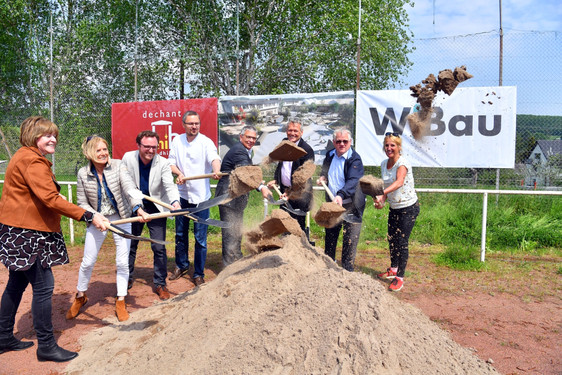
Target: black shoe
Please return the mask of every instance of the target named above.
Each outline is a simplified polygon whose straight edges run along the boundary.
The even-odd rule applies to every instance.
[[[24,350],[34,345],[34,343],[29,341],[22,341],[18,340],[14,337],[13,339],[5,343],[0,343],[0,354],[11,351],[17,351]]]
[[[55,345],[45,348],[38,347],[37,352],[37,358],[40,362],[44,361],[63,362],[69,361],[73,359],[78,356],[78,353],[66,350],[60,347],[56,344]]]
[[[184,275],[188,273],[188,269],[183,269],[183,270],[177,267],[176,267],[168,279],[172,281],[178,279]]]

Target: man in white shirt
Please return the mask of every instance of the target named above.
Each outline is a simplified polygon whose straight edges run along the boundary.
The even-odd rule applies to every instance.
[[[171,144],[169,157],[172,173],[177,175],[177,182],[180,195],[180,203],[182,208],[192,208],[211,198],[210,183],[209,178],[183,181],[182,177],[214,173],[213,178],[218,179],[221,166],[221,161],[215,145],[212,140],[200,133],[200,118],[197,112],[187,111],[182,118],[182,124],[186,133],[175,137]],[[190,219],[185,216],[178,216],[176,220],[175,257],[176,267],[169,279],[174,281],[187,273],[189,268],[188,252],[189,236],[189,223]],[[204,283],[204,269],[207,252],[207,225],[194,222],[194,231],[195,242],[193,283],[198,286]],[[197,216],[205,219],[209,219],[210,209],[197,212]]]

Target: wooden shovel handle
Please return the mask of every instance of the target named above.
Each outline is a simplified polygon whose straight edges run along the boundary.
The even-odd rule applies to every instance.
[[[186,212],[174,212],[176,213],[169,212],[166,212],[162,213],[150,214],[149,216],[151,220],[154,219],[165,218],[174,216],[187,215],[190,213]],[[128,218],[115,220],[110,222],[112,224],[119,224],[137,222],[143,219],[142,218],[141,216],[135,216]]]
[[[333,194],[323,180],[320,180],[321,183],[323,187],[327,193],[331,201],[335,200],[334,199],[334,195]]]
[[[185,176],[180,179],[183,181],[194,180],[196,179],[211,178],[215,175],[211,173],[212,174],[207,174],[191,176]],[[228,175],[228,173],[221,172],[217,174],[220,177]]]
[[[282,194],[277,184],[273,184],[273,187],[275,191],[276,191],[280,198],[281,199]]]
[[[144,195],[143,194],[143,199],[145,199],[153,202],[154,203],[158,204],[170,210],[174,210],[175,209],[172,205],[168,204],[150,196]]]

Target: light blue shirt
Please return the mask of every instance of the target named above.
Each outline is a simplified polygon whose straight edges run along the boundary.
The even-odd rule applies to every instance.
[[[350,157],[352,153],[351,147],[348,151],[341,156],[338,156],[335,149],[331,151],[334,155],[333,159],[332,159],[328,173],[328,180],[329,182],[328,187],[335,197],[338,191],[342,189],[345,185],[345,181],[344,168],[346,160]]]

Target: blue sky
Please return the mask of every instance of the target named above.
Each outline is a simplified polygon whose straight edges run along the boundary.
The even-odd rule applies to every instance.
[[[415,2],[414,7],[404,6],[409,15],[410,30],[414,33],[414,44],[416,51],[409,56],[414,65],[408,76],[404,78],[404,85],[395,88],[406,89],[411,85],[419,83],[430,73],[437,75],[440,70],[453,69],[457,66],[465,65],[474,78],[461,84],[465,86],[499,86],[499,1],[481,0],[460,1],[456,0],[420,0]],[[517,86],[517,113],[533,114],[562,115],[562,68],[562,5],[559,0],[502,0],[502,24],[504,35],[503,86]]]
[[[499,30],[499,1],[479,0],[460,1],[456,0],[420,0],[415,2],[414,7],[406,6],[410,20],[410,27],[416,38],[427,38],[453,36]],[[512,30],[519,31],[557,31],[562,32],[562,3],[558,0],[502,0],[502,24],[504,32]]]

